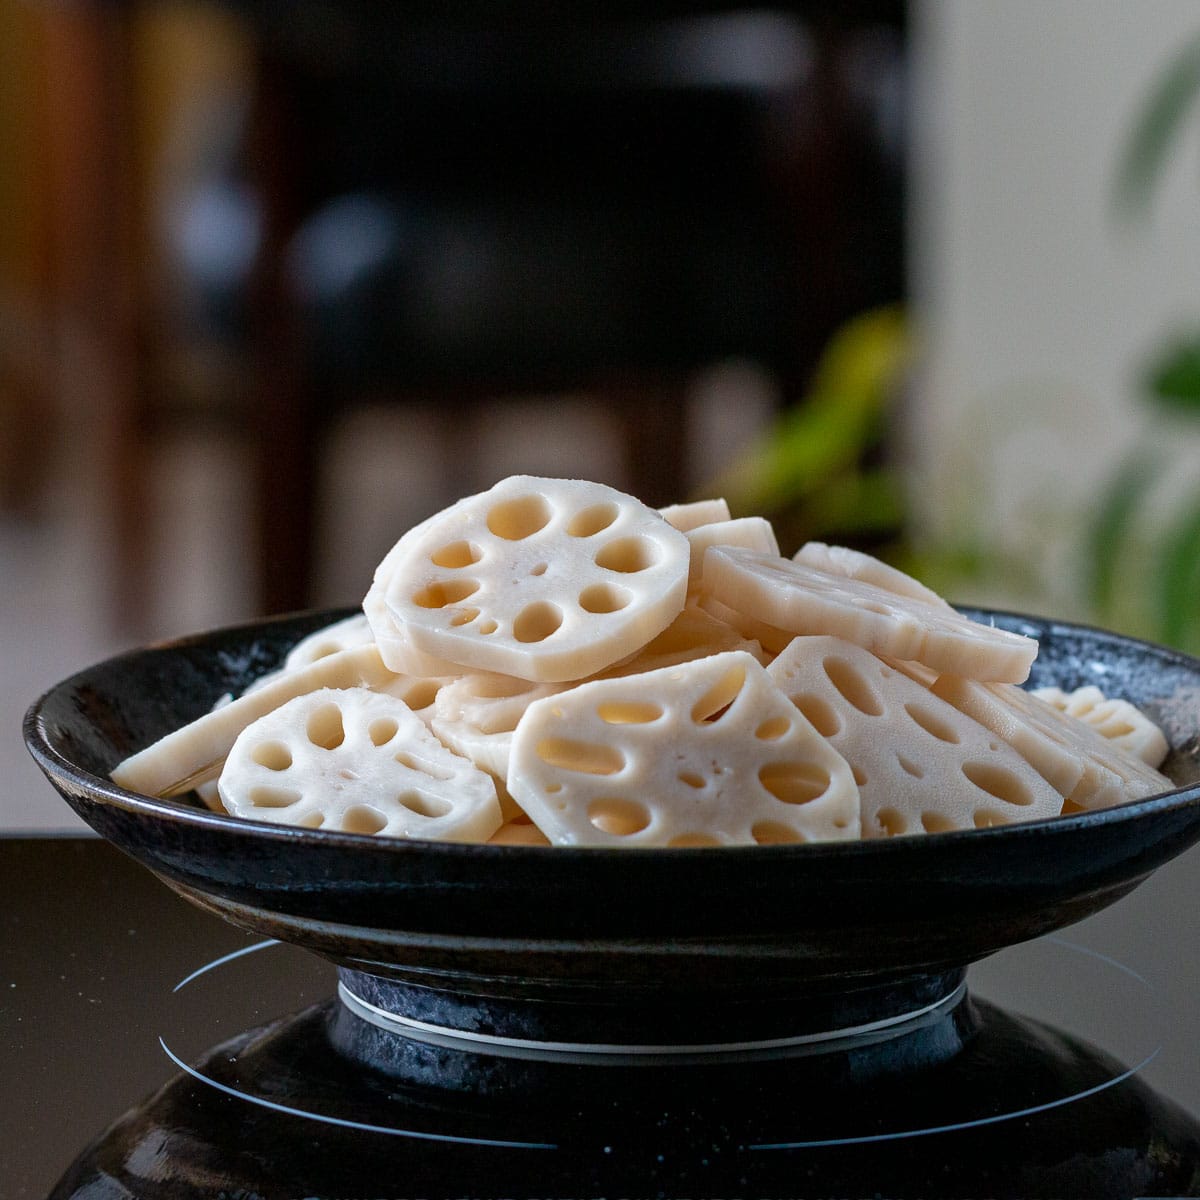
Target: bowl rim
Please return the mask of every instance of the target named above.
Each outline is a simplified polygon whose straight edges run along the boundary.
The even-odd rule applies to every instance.
[[[141,795],[85,769],[57,749],[45,727],[45,710],[54,697],[80,684],[98,670],[119,668],[122,663],[154,654],[201,646],[219,637],[235,637],[303,621],[332,622],[361,610],[353,606],[304,610],[221,626],[131,648],[87,666],[46,689],[27,709],[22,725],[26,746],[44,772],[94,801],[135,814],[264,841],[345,851],[356,847],[375,854],[408,856],[413,853],[537,861],[553,850],[555,858],[581,858],[589,861],[669,858],[694,861],[779,858],[890,856],[919,845],[952,846],[966,840],[969,845],[1062,835],[1128,822],[1157,813],[1200,806],[1200,780],[1111,807],[979,829],[965,829],[913,836],[783,844],[687,847],[617,846],[525,846],[387,837],[290,826],[238,817],[174,800]],[[1200,660],[1182,651],[1092,625],[1001,610],[963,607],[974,619],[995,620],[1010,628],[1037,631],[1037,636],[1078,635],[1119,642],[1126,649],[1141,648],[1155,657],[1200,674]]]

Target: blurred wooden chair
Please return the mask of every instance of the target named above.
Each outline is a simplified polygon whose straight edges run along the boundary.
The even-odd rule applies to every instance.
[[[336,416],[365,397],[428,402],[461,414],[502,396],[578,392],[594,395],[621,423],[630,486],[651,504],[678,500],[685,492],[686,399],[697,371],[732,356],[752,359],[772,371],[785,395],[797,395],[824,339],[846,316],[900,292],[900,172],[872,143],[871,116],[856,102],[845,62],[851,30],[903,27],[902,7],[887,3],[744,11],[682,5],[615,9],[601,18],[549,15],[538,6],[507,10],[502,19],[470,6],[450,21],[436,8],[246,0],[232,5],[253,33],[256,93],[241,157],[241,180],[256,199],[257,257],[250,278],[230,278],[222,304],[252,372],[245,421],[256,465],[254,500],[260,604],[264,612],[300,608],[311,602],[322,458]],[[131,327],[113,331],[127,348],[126,438],[115,473],[127,604],[135,602],[146,558],[137,541],[145,528],[144,460],[160,399],[144,369],[159,330],[144,298]],[[114,119],[129,119],[128,100],[111,70],[105,77]],[[106,34],[113,62],[121,56],[119,19]]]

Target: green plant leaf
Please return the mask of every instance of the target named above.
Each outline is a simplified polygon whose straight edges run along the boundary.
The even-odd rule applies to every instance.
[[[911,354],[911,342],[902,310],[893,306],[865,314],[847,323],[834,337],[821,358],[808,397],[782,415],[705,489],[706,494],[724,496],[735,513],[771,514],[805,500],[843,472],[856,465],[883,437],[886,409]]]
[[[1194,650],[1200,642],[1200,494],[1196,494],[1188,508],[1176,519],[1163,542],[1158,581],[1158,614],[1162,640],[1181,649]]]
[[[1156,475],[1152,461],[1146,455],[1139,455],[1122,466],[1109,486],[1087,532],[1086,542],[1087,552],[1086,573],[1087,595],[1093,611],[1101,618],[1112,611],[1116,590],[1116,582],[1121,550],[1140,503]]]
[[[1177,338],[1163,348],[1149,364],[1144,374],[1143,383],[1147,394],[1163,406],[1175,411],[1182,410],[1200,415],[1200,334]]]
[[[1129,218],[1146,214],[1153,190],[1200,90],[1200,34],[1184,46],[1157,79],[1145,99],[1124,147],[1118,169],[1114,199],[1118,217]]]

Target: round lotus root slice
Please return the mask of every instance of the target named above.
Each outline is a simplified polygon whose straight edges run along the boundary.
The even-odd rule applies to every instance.
[[[232,747],[219,780],[220,797],[227,811],[234,816],[315,829],[443,841],[486,842],[503,823],[492,779],[442,745],[402,701],[364,688],[322,690],[294,699],[246,728]]]
[[[541,682],[581,680],[632,653],[664,629],[684,606],[689,560],[688,540],[652,509],[614,489],[587,481],[516,476],[503,481],[487,492],[464,499],[404,536],[385,560],[387,568],[375,581],[403,642],[413,650],[458,664],[460,670],[486,670]]]
[[[1024,759],[996,736],[910,678],[854,644],[830,636],[797,637],[766,671],[812,724],[851,765],[861,796],[862,836],[867,839],[985,827],[1058,816],[1064,799]]]
[[[859,835],[859,798],[849,767],[771,682],[763,668],[749,653],[732,651],[640,675],[590,682],[531,704],[512,736],[508,789],[553,844],[568,845],[689,847],[856,839]]]
[[[297,642],[285,659],[284,668],[290,669],[309,665],[329,655],[371,643],[373,635],[365,614],[358,613],[320,629]]]
[[[830,635],[842,638],[883,657],[920,662],[931,669],[981,680],[1019,683],[1026,679],[1039,647],[1034,639],[969,620],[951,609],[912,599],[858,580],[742,548],[713,546],[705,554],[703,590],[721,604],[796,635]]]
[[[274,672],[251,685],[241,696],[224,703],[124,760],[113,771],[111,777],[118,785],[149,796],[175,795],[216,774],[238,735],[252,723],[296,697],[324,688],[380,687],[389,685],[397,677],[383,662],[378,648],[371,643],[325,656],[306,666]]]
[[[1061,730],[1055,730],[1056,714],[1046,712],[1043,705],[1016,685],[978,682],[943,673],[931,686],[931,692],[982,725],[1013,748],[1062,796],[1069,796],[1079,784],[1084,772],[1085,762],[1077,744],[1073,746]]]
[[[540,684],[510,676],[487,673],[471,673],[449,683],[438,693],[429,726],[445,745],[503,781],[507,778],[513,732],[530,703],[538,699],[562,692],[568,684]]]
[[[1116,742],[1106,739],[1098,730],[1055,709],[1028,692],[1011,685],[975,683],[944,674],[931,690],[1003,738],[1068,799],[1067,811],[1109,807],[1169,790],[1172,784],[1154,768]]]
[[[772,526],[766,519],[759,517],[745,517],[702,525],[685,531],[690,546],[689,591],[698,591],[702,581],[703,561],[706,550],[713,545],[736,546],[751,549],[773,556],[779,556],[778,543]]]
[[[1161,766],[1169,751],[1167,739],[1159,727],[1138,708],[1126,700],[1108,697],[1095,685],[1087,685],[1068,693],[1056,687],[1035,688],[1030,694],[1051,707],[1092,727],[1109,741],[1153,768]]]
[[[858,580],[911,599],[922,601],[943,608],[950,608],[949,603],[937,593],[906,573],[869,555],[850,548],[818,542],[808,542],[795,553],[793,561],[828,573]]]
[[[729,521],[732,517],[727,503],[722,497],[670,505],[658,510],[661,516],[673,527],[683,532],[711,523]]]
[[[745,637],[735,628],[712,615],[695,603],[689,602],[669,626],[632,656],[599,673],[600,679],[648,672],[724,652],[742,650],[752,654],[759,661],[765,663],[767,656],[758,642]]]

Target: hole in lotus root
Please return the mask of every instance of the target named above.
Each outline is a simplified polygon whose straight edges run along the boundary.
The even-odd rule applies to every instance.
[[[722,843],[711,834],[700,832],[688,832],[677,835],[669,840],[668,846],[674,848],[694,848],[718,846]]]
[[[821,697],[811,693],[806,693],[791,699],[804,717],[823,738],[831,738],[841,730],[842,723],[835,709]]]
[[[640,832],[649,826],[651,818],[645,806],[635,801],[622,798],[607,797],[595,800],[588,807],[587,818],[596,829],[609,834],[619,836],[628,836]]]
[[[735,667],[724,674],[695,704],[691,712],[691,718],[696,724],[715,723],[728,710],[737,698],[746,682],[745,668]]]
[[[598,583],[585,588],[579,595],[579,605],[584,611],[595,614],[602,614],[620,611],[631,602],[632,596],[627,590],[605,583]]]
[[[280,809],[289,807],[299,801],[302,795],[298,790],[267,786],[259,786],[250,789],[248,797],[251,805],[260,808]]]
[[[853,665],[843,659],[831,657],[824,660],[822,665],[826,675],[835,688],[851,706],[868,716],[880,716],[883,712],[883,707],[870,684]]]
[[[324,704],[309,715],[306,725],[306,736],[313,745],[328,750],[334,749],[341,745],[345,736],[342,713],[337,704]]]
[[[907,830],[908,826],[905,816],[894,808],[887,807],[879,810],[876,815],[876,822],[883,835],[889,837],[903,835]]]
[[[513,625],[513,636],[519,642],[526,644],[543,642],[551,636],[560,628],[563,618],[561,610],[555,605],[545,601],[540,601],[526,606],[518,615]]]
[[[441,798],[425,795],[414,791],[402,793],[396,796],[397,803],[414,814],[431,819],[443,816],[451,811],[452,807],[450,802]]]
[[[394,693],[400,699],[413,711],[417,712],[430,706],[435,700],[443,684],[436,680],[421,679],[413,681],[405,688]]]
[[[920,766],[901,754],[897,754],[896,759],[898,764],[903,771],[914,778],[918,779],[923,778],[924,772]]]
[[[342,816],[341,829],[345,832],[363,834],[376,834],[386,826],[387,820],[380,812],[366,805],[358,805],[348,808]]]
[[[537,564],[532,568],[530,569],[529,574],[532,577],[539,577],[545,574],[548,568],[548,563],[543,562]]]
[[[783,762],[767,764],[758,771],[758,778],[764,788],[777,799],[788,804],[804,804],[815,800],[826,792],[831,782],[830,774],[821,766],[807,762]]]
[[[547,738],[538,743],[536,750],[538,757],[548,765],[580,773],[596,775],[614,775],[626,765],[624,756],[617,748],[600,744],[560,738]]]
[[[618,506],[610,502],[606,502],[588,507],[575,515],[567,526],[567,532],[570,536],[581,538],[589,537],[611,526],[619,514]]]
[[[968,780],[977,787],[1000,800],[1013,805],[1026,806],[1033,802],[1033,797],[1025,783],[1009,769],[989,763],[969,762],[963,764],[962,771]]]
[[[293,759],[290,749],[283,743],[275,741],[267,741],[254,746],[251,755],[252,760],[257,764],[269,770],[276,771],[284,771],[292,765]]]
[[[765,821],[759,821],[751,828],[751,836],[758,845],[789,844],[803,842],[805,839],[801,833],[779,822]]]
[[[785,736],[793,726],[786,717],[777,717],[768,720],[759,725],[755,732],[755,736],[760,740],[777,740]]]
[[[922,729],[931,736],[949,744],[958,744],[959,736],[956,730],[938,715],[922,705],[915,703],[907,703],[903,706],[911,719]]]
[[[602,548],[596,555],[595,562],[601,568],[624,574],[638,573],[652,567],[658,559],[659,550],[657,544],[645,537],[628,537],[614,540]]]
[[[310,829],[319,829],[324,823],[325,817],[323,813],[319,811],[312,811],[296,821],[297,826]]]
[[[528,495],[502,502],[494,506],[488,513],[487,527],[496,536],[509,541],[518,541],[528,538],[546,526],[552,515],[550,507],[544,497],[537,495]]]
[[[458,541],[442,547],[434,552],[431,556],[432,563],[437,566],[450,569],[457,569],[472,565],[482,559],[482,550],[472,543],[465,541]]]
[[[943,814],[927,811],[921,814],[921,824],[924,830],[928,833],[950,832],[958,828],[954,821]]]
[[[986,828],[1002,826],[1010,824],[1008,815],[993,809],[979,809],[974,813],[973,822],[976,828]]]
[[[398,731],[398,723],[394,718],[388,717],[373,719],[368,728],[368,734],[373,745],[382,746],[392,739]]]
[[[394,760],[400,765],[433,779],[444,782],[453,778],[452,771],[419,758],[405,751],[401,751],[394,756]]]
[[[868,778],[865,772],[858,766],[851,764],[851,773],[856,785],[860,788],[867,786]]]
[[[489,635],[494,633],[498,630],[498,625],[496,621],[492,619],[487,619],[479,624],[477,628],[477,632],[482,635]]]
[[[660,704],[649,702],[627,701],[607,701],[598,705],[595,712],[604,723],[615,725],[628,724],[644,724],[654,722],[663,716],[664,710]]]
[[[705,778],[696,772],[685,771],[677,774],[677,779],[687,786],[696,789],[701,789],[706,786],[706,782]]]
[[[428,609],[441,609],[457,603],[475,593],[479,588],[479,583],[474,580],[465,579],[454,581],[435,581],[413,595],[412,600],[418,606]]]

